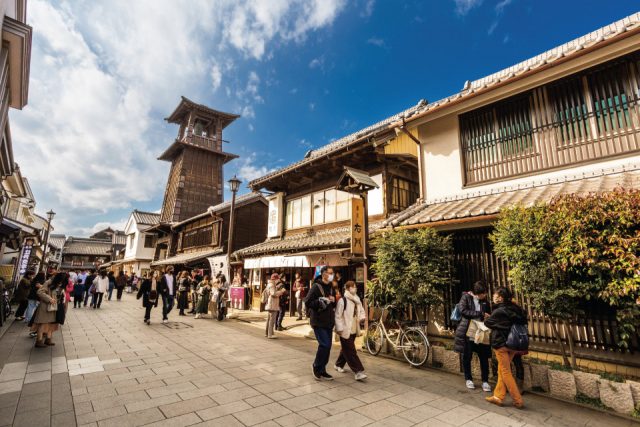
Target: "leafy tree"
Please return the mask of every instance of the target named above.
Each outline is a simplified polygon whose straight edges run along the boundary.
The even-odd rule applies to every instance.
[[[553,335],[560,345],[565,366],[577,368],[574,349],[573,335],[569,320],[582,313],[579,307],[585,290],[575,287],[566,278],[564,273],[555,261],[553,254],[553,241],[554,231],[546,226],[549,209],[547,204],[537,204],[529,208],[519,204],[502,210],[501,215],[490,238],[494,245],[494,249],[497,255],[508,261],[510,268],[509,277],[516,290],[528,298],[531,307],[549,317]],[[556,326],[558,320],[568,330],[571,364],[567,356],[567,352]]]
[[[549,207],[548,226],[554,230],[554,256],[560,267],[570,275],[578,287],[594,288],[597,296],[615,308],[620,339],[618,345],[628,347],[628,341],[640,325],[640,191],[619,189],[613,191],[595,194],[581,195],[570,194],[554,199]]]
[[[452,275],[453,247],[449,236],[440,236],[431,226],[413,231],[403,230],[380,233],[375,239],[377,261],[372,266],[372,271],[377,278],[368,282],[367,298],[371,306],[392,304],[403,309],[411,306],[426,319],[430,309],[444,306],[444,292],[455,283]]]

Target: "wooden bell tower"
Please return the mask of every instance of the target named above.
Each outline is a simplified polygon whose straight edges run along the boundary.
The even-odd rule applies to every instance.
[[[166,121],[180,125],[178,137],[158,159],[172,163],[164,198],[160,222],[179,222],[205,212],[208,207],[223,203],[223,165],[238,156],[224,152],[222,148],[223,143],[222,130],[241,116],[214,110],[182,97],[181,102]]]

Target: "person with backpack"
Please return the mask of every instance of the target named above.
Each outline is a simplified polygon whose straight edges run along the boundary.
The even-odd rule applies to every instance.
[[[527,324],[527,316],[525,311],[512,301],[512,295],[508,288],[499,287],[494,290],[493,298],[494,310],[484,323],[491,331],[490,338],[491,346],[495,351],[498,362],[498,381],[494,391],[494,395],[485,399],[490,403],[502,406],[508,391],[512,398],[514,406],[519,409],[523,409],[523,402],[511,370],[511,363],[515,355],[520,351],[527,350],[528,346],[528,335],[524,337],[519,332],[526,328],[518,327]],[[526,338],[520,342],[519,338]]]
[[[460,314],[460,321],[455,333],[454,348],[454,352],[463,355],[463,369],[467,388],[471,389],[475,389],[472,376],[471,363],[473,352],[477,354],[480,362],[482,387],[485,392],[491,392],[492,390],[488,382],[489,376],[489,361],[491,358],[491,349],[490,345],[477,343],[466,335],[472,320],[482,322],[489,317],[491,309],[489,303],[486,299],[487,290],[483,281],[479,281],[473,284],[473,292],[463,293],[460,301],[458,305]]]
[[[277,338],[274,334],[274,329],[279,308],[279,301],[280,297],[284,292],[284,290],[277,290],[277,284],[280,279],[277,273],[273,273],[261,297],[261,302],[265,303],[265,309],[268,313],[265,335],[268,339],[273,339]]]
[[[346,363],[355,374],[355,379],[358,381],[368,378],[364,372],[364,368],[358,356],[354,342],[356,337],[361,335],[361,329],[360,324],[364,322],[366,318],[365,311],[357,294],[357,287],[354,281],[349,281],[345,283],[343,290],[343,298],[336,304],[335,317],[335,325],[336,333],[340,336],[341,350],[334,367],[340,374],[345,372],[344,367]]]
[[[120,301],[122,297],[123,292],[126,286],[126,277],[125,272],[121,270],[118,275],[118,276],[115,280],[115,286],[117,293],[117,300]]]
[[[326,372],[326,366],[329,360],[332,342],[332,335],[335,322],[334,310],[336,301],[332,284],[334,276],[333,268],[326,266],[320,268],[320,273],[315,279],[305,301],[311,325],[318,343],[318,348],[315,360],[312,366],[312,371],[313,377],[317,380],[331,380],[334,378]]]
[[[83,296],[85,292],[85,288],[81,278],[77,278],[76,281],[76,285],[75,283],[73,291],[74,303],[74,308],[82,308]]]

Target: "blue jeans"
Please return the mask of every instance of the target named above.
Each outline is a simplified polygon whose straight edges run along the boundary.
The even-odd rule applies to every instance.
[[[85,295],[84,302],[84,306],[87,306],[88,302],[88,300],[91,295],[89,291],[89,289],[87,289]],[[92,303],[93,305],[93,300]]]
[[[28,305],[25,317],[25,321],[28,322],[30,321],[39,303],[39,301],[35,300],[28,300]]]
[[[113,282],[109,282],[108,299],[109,300],[111,300],[111,297],[114,289],[115,283]]]
[[[332,342],[332,338],[333,328],[327,328],[313,327],[314,332],[319,345],[314,363],[314,367],[315,366],[319,373],[326,373],[326,366],[329,360]]]
[[[174,296],[173,296],[162,294],[163,308],[163,320],[166,320],[169,313],[172,309],[174,305]]]

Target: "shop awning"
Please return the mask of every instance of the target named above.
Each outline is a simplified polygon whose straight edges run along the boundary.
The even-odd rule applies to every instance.
[[[305,252],[304,255],[299,254],[295,254],[276,256],[247,259],[244,260],[244,269],[272,268],[289,267],[294,268],[313,267],[319,263],[323,263],[334,266],[343,266],[348,265],[348,259],[342,257],[342,253],[347,253],[350,251],[343,249],[336,249],[332,250],[325,250]]]
[[[214,255],[219,254],[223,252],[223,248],[215,248],[217,249],[180,254],[163,260],[153,261],[150,266],[183,264],[185,265],[199,260],[203,260]]]

